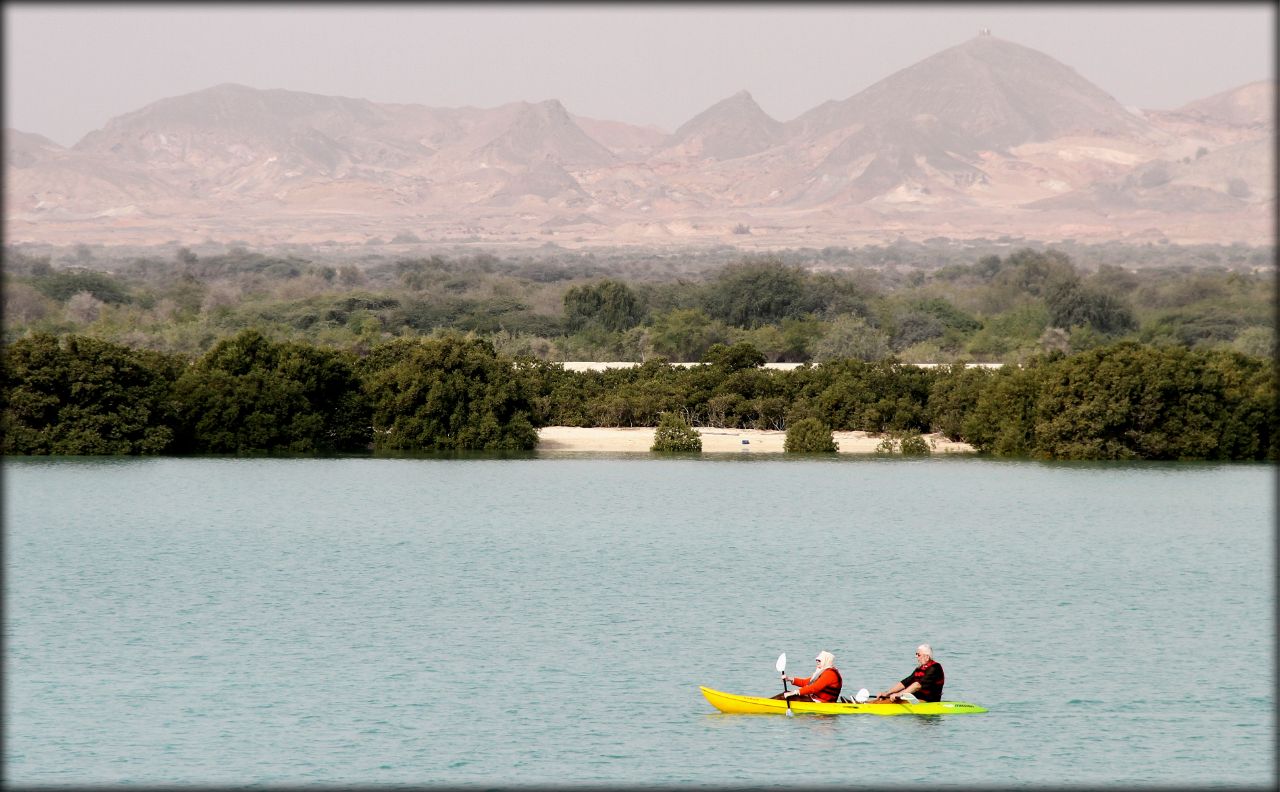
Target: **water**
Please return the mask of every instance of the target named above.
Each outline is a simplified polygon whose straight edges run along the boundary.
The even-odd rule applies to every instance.
[[[1273,466],[1054,464],[957,459],[793,459],[744,456],[714,460],[552,456],[537,459],[5,460],[4,776],[8,784],[380,785],[664,784],[670,785],[961,784],[1272,785],[1275,774]],[[807,672],[818,649],[834,651],[849,692],[887,687],[911,670],[915,644],[930,641],[947,673],[946,698],[983,704],[989,714],[940,718],[787,718],[715,714],[696,686],[769,696],[780,689],[773,663],[786,650],[792,674]]]

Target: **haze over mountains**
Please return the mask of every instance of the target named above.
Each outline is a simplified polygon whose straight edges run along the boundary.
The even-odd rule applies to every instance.
[[[713,105],[669,134],[655,128],[575,116],[557,100],[513,103],[490,109],[424,107],[227,84],[157,102],[113,119],[68,149],[34,133],[5,132],[5,233],[10,242],[135,244],[237,239],[257,244],[409,238],[443,242],[602,244],[715,244],[780,248],[938,237],[1271,243],[1275,238],[1274,81],[1254,83],[1171,110],[1132,110],[1048,55],[989,35],[981,35],[910,66],[843,100],[827,102],[787,122],[771,118],[745,90]]]

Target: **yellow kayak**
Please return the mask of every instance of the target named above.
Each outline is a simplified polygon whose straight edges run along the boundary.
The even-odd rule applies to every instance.
[[[988,712],[985,708],[970,703],[945,701],[937,702],[902,702],[826,703],[792,701],[790,707],[793,714],[841,715],[846,714],[897,715],[911,714],[918,715],[937,715],[980,713]],[[786,714],[788,704],[783,700],[732,694],[700,686],[702,693],[713,707],[724,713],[743,714]]]

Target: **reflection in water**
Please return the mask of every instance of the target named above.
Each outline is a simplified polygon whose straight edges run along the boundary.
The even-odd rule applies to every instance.
[[[918,728],[925,729],[930,729],[938,727],[945,718],[939,715],[920,715],[909,717],[909,720],[915,724],[920,724]]]

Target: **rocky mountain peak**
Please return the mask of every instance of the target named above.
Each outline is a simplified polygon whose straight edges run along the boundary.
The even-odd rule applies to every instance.
[[[778,144],[785,139],[784,125],[772,118],[757,104],[748,91],[742,90],[710,107],[677,129],[667,143],[667,148],[676,148],[706,159],[729,160],[759,152]]]
[[[912,124],[913,119],[929,117],[969,141],[974,150],[997,150],[1025,143],[1074,134],[1087,134],[1148,136],[1154,133],[1150,126],[1120,105],[1114,98],[1047,54],[987,34],[976,37],[927,58],[880,81],[848,99],[818,107],[789,124],[799,134],[822,134],[844,127],[870,123],[888,127]]]
[[[594,167],[613,163],[616,158],[611,151],[585,133],[559,101],[553,99],[534,104],[522,103],[508,128],[478,150],[482,158],[515,165],[524,165],[545,160],[571,167]]]

